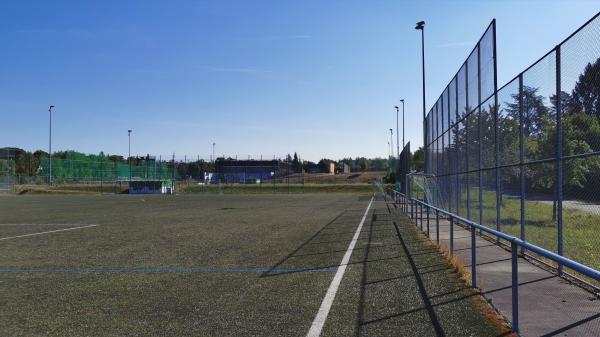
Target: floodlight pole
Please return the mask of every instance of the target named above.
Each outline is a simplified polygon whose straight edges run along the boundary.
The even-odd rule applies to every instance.
[[[398,158],[399,161],[400,152],[399,147],[399,107],[397,106],[393,107],[396,109],[396,125],[397,151],[396,155]]]
[[[52,146],[51,148],[52,142],[52,110],[55,106],[51,105],[48,110],[49,112],[49,161],[49,186],[52,186]]]
[[[128,131],[128,152],[129,170],[129,180],[131,183],[132,178],[131,167],[131,134],[132,130],[130,128]]]
[[[424,30],[425,22],[421,21],[416,24],[415,29],[421,31],[422,70],[422,94],[423,124],[424,146],[424,154],[425,152],[424,161],[424,170],[426,174],[428,171],[428,162],[427,157],[428,151],[427,138],[426,115],[426,100],[425,77],[425,67],[424,34]]]
[[[388,160],[391,156],[390,151],[390,143],[388,140],[387,144],[388,158]]]
[[[403,130],[402,134],[403,136],[402,138],[403,150],[405,146],[405,126],[404,122],[405,108],[405,100],[403,99],[399,100],[402,102],[402,108],[403,114],[402,112],[403,119],[402,117],[403,123]]]
[[[391,155],[392,159],[394,157],[393,148],[393,130],[392,128],[388,129],[390,130],[390,143]]]

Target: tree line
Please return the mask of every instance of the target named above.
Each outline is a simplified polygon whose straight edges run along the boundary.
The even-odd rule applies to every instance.
[[[556,190],[556,164],[557,147],[558,131],[557,125],[558,102],[561,108],[562,144],[562,157],[576,156],[563,161],[563,186],[566,193],[572,193],[584,198],[594,198],[585,187],[600,186],[600,159],[596,154],[580,158],[575,157],[582,154],[592,154],[600,150],[600,58],[593,63],[588,63],[578,78],[573,89],[570,93],[564,91],[547,97],[540,93],[540,88],[523,84],[521,94],[517,88],[496,106],[492,104],[482,107],[480,113],[469,114],[471,109],[467,108],[464,114],[466,118],[457,126],[452,128],[450,144],[442,151],[439,146],[432,149],[432,169],[439,175],[467,172],[478,168],[480,155],[484,167],[495,167],[495,131],[499,132],[498,142],[502,188],[508,192],[518,192],[520,184],[520,147],[522,134],[525,162],[536,162],[525,166],[525,186],[528,193],[553,194]]]
[[[87,154],[71,150],[52,152],[53,177],[78,178],[88,177],[93,178],[103,177],[109,179],[129,176],[129,168],[131,164],[132,177],[149,178],[204,179],[204,172],[214,172],[214,163],[202,159],[189,161],[167,160],[158,161],[154,158],[149,156],[133,156],[129,159],[120,155],[112,155],[101,152],[97,154]],[[305,172],[317,172],[328,173],[332,162],[335,166],[337,173],[343,172],[344,164],[348,166],[351,172],[372,171],[386,171],[390,166],[394,167],[396,161],[385,158],[349,157],[338,160],[323,158],[316,162],[300,159],[297,153],[292,154],[288,154],[283,160],[289,164],[292,172],[296,173]],[[48,153],[42,150],[37,150],[32,152],[17,148],[0,148],[0,158],[11,158],[12,167],[2,171],[11,171],[20,176],[48,176]],[[230,157],[222,157],[215,160],[236,160]],[[422,149],[418,149],[416,157],[422,157]]]

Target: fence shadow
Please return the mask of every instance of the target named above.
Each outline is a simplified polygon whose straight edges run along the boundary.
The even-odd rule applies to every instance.
[[[437,250],[424,243],[411,223],[387,205],[380,205],[374,208],[372,217],[363,230],[367,244],[363,252],[361,283],[355,329],[355,336],[385,335],[428,336],[461,336],[470,334],[480,336],[505,336],[511,333],[494,333],[480,317],[480,313],[475,309],[471,311],[464,309],[472,306],[472,298],[478,295],[467,288]],[[374,228],[382,228],[387,225],[388,231],[387,239],[381,245],[372,245]],[[379,263],[387,256],[397,257],[386,264]],[[473,323],[477,316],[480,322]],[[398,244],[391,245],[392,241]]]

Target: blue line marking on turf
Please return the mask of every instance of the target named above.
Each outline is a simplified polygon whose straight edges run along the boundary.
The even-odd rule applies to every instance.
[[[73,269],[36,268],[34,269],[16,269],[6,268],[0,269],[0,273],[268,273],[272,274],[283,273],[329,273],[336,272],[337,268],[318,269],[314,268],[282,269],[256,268],[214,268],[193,267],[189,268],[95,268]]]

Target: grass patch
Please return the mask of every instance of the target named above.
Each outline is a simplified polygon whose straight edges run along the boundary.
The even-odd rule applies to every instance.
[[[329,269],[339,263],[368,202],[370,195],[361,193],[333,194],[316,193],[283,195],[206,195],[192,194],[169,196],[147,195],[30,195],[3,197],[0,201],[0,224],[22,224],[18,226],[0,226],[0,238],[60,228],[56,224],[98,224],[95,227],[2,241],[0,245],[0,269],[43,269],[47,272],[22,272],[0,273],[0,336],[244,336],[295,335],[306,334],[335,271],[306,273],[301,272],[281,273],[281,270],[310,269]],[[345,235],[319,237],[294,258],[287,256],[326,226]],[[159,272],[163,270],[192,270],[201,267],[199,272]],[[280,270],[279,274],[265,277],[266,269]],[[319,255],[319,251],[342,251],[329,255]],[[106,269],[124,272],[93,272]],[[138,270],[159,270],[153,273]]]
[[[590,212],[563,205],[563,220],[564,256],[596,269],[600,269],[600,235],[597,228],[600,223],[600,214],[593,212],[594,206],[590,207]],[[550,251],[557,252],[557,240],[558,236],[557,221],[552,219],[553,210],[552,201],[532,200],[525,200],[525,240]],[[521,237],[520,210],[520,198],[506,195],[501,199],[500,210],[500,231],[516,237]],[[483,224],[491,228],[496,228],[496,194],[492,191],[483,191],[482,195],[483,199]],[[470,193],[473,201],[471,207],[471,220],[479,222],[478,201],[478,188],[472,188]],[[466,193],[463,194],[459,215],[466,217]]]
[[[188,184],[184,183],[176,183],[176,194],[200,193],[215,194],[221,193],[228,194],[258,194],[291,193],[295,194],[302,193],[311,193],[346,192],[353,193],[372,192],[372,185],[368,183],[337,183],[333,184],[321,183],[292,183],[288,184],[278,182],[273,184],[268,182],[260,184],[232,184],[208,185]],[[16,194],[116,194],[127,193],[127,183],[120,184],[64,184],[52,186],[42,185],[16,185]]]
[[[263,184],[225,184],[219,185],[189,185],[181,184],[176,186],[177,193],[223,193],[227,194],[238,193],[251,193],[255,194],[266,193],[298,193],[341,192],[367,192],[372,192],[373,188],[371,184],[366,183],[344,184],[326,184],[322,183],[318,184],[273,184],[265,183]]]

